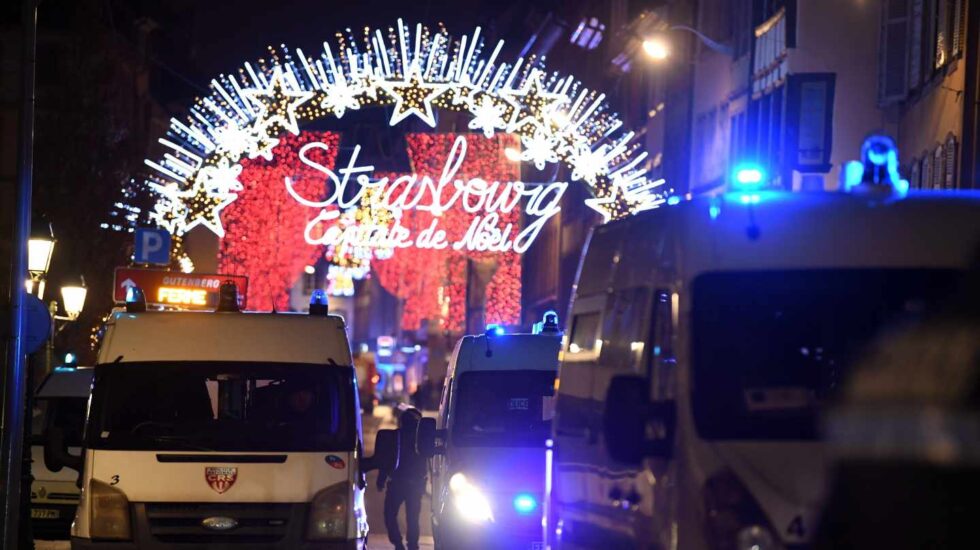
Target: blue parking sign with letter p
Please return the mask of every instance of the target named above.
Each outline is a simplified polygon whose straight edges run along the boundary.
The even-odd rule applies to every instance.
[[[138,264],[170,265],[170,257],[171,237],[170,233],[163,229],[151,228],[137,228],[135,231],[135,239],[134,262]]]

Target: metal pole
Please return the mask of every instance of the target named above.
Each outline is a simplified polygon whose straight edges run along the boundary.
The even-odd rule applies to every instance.
[[[12,234],[12,266],[10,282],[11,322],[11,335],[8,347],[8,364],[5,375],[2,444],[0,452],[0,468],[3,472],[4,489],[0,494],[2,500],[3,524],[2,548],[18,548],[18,530],[20,526],[21,481],[27,389],[26,357],[24,352],[25,328],[25,291],[24,282],[27,276],[26,247],[30,232],[34,123],[34,90],[37,8],[36,0],[24,0],[22,6],[22,90],[23,100],[20,121],[17,198],[14,230]]]

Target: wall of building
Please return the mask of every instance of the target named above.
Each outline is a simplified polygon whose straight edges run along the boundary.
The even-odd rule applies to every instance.
[[[878,84],[877,80],[879,29],[881,10],[880,2],[849,0],[798,0],[797,45],[790,51],[789,70],[793,73],[835,73],[835,83],[831,159],[831,171],[824,176],[824,190],[837,189],[841,167],[848,161],[858,158],[863,140],[873,131],[895,131],[887,123],[883,111],[878,108]]]

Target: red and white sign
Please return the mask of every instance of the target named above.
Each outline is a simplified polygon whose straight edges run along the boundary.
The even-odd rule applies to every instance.
[[[205,467],[205,478],[208,484],[213,490],[219,494],[223,494],[233,486],[237,479],[237,467]]]
[[[212,309],[217,306],[220,284],[230,280],[237,285],[241,309],[245,309],[248,283],[248,277],[238,275],[204,274],[133,268],[115,268],[113,297],[116,302],[125,302],[127,290],[132,287],[138,287],[143,290],[147,304],[194,309]]]

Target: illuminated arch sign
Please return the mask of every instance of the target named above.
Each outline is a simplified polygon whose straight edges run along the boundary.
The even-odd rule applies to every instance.
[[[519,58],[512,62],[500,61],[503,41],[489,48],[479,30],[456,39],[442,29],[433,31],[421,25],[409,26],[400,21],[387,31],[366,29],[358,38],[349,29],[315,56],[283,47],[271,51],[271,59],[246,64],[234,75],[223,75],[211,81],[211,95],[198,99],[184,119],[172,119],[167,136],[159,141],[167,150],[163,157],[145,161],[152,171],[145,184],[157,199],[149,218],[178,237],[199,225],[224,238],[222,211],[236,200],[243,188],[239,179],[242,159],[270,159],[284,135],[299,135],[301,124],[326,117],[342,118],[348,112],[371,106],[391,106],[391,126],[414,117],[435,128],[437,108],[469,113],[469,128],[489,138],[499,131],[519,136],[520,145],[509,156],[542,169],[557,162],[569,166],[572,179],[588,184],[594,196],[585,202],[608,220],[660,205],[667,194],[663,180],[652,181],[646,177],[645,158],[632,132],[623,132],[621,120],[606,107],[604,94],[586,88],[573,77],[547,72],[539,60]],[[355,181],[362,189],[375,189],[371,198],[397,217],[399,208],[437,209],[456,203],[484,220],[517,197],[530,216],[531,225],[487,247],[525,250],[545,220],[557,211],[557,203],[567,184],[561,182],[545,188],[525,186],[520,182],[454,181],[451,176],[453,158],[448,158],[443,174],[408,174],[391,181],[372,180],[365,166],[349,166],[323,175],[343,181],[343,169],[358,169]],[[296,199],[310,208],[324,207],[327,199],[296,194]],[[459,246],[468,248],[493,238],[483,235]],[[309,241],[320,243],[330,235],[308,233]],[[465,156],[465,141],[458,141],[456,156]],[[317,214],[323,221],[337,214],[329,209]],[[403,246],[410,237],[402,236],[389,246]],[[334,201],[340,210],[354,206]],[[415,236],[413,246],[426,245]],[[416,203],[412,193],[423,195]]]

